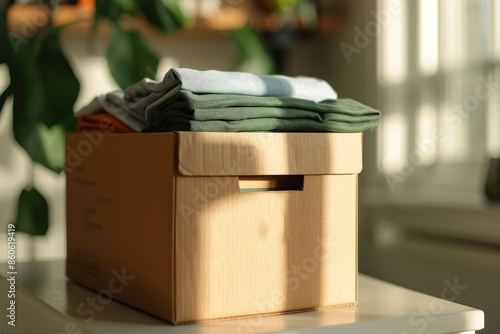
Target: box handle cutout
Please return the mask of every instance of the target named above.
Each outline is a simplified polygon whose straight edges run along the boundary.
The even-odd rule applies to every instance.
[[[302,191],[304,187],[304,175],[258,175],[256,176],[239,176],[238,179],[239,183],[240,193],[255,192],[282,191]]]

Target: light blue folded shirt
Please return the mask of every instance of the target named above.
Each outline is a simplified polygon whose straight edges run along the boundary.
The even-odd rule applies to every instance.
[[[250,73],[209,70],[203,71],[184,68],[172,68],[165,75],[161,82],[149,79],[144,79],[128,88],[125,92],[124,98],[132,109],[138,112],[145,113],[147,108],[152,104],[160,104],[177,94],[181,89],[199,94],[229,94],[268,97],[266,96],[297,98],[317,102],[337,99],[337,93],[326,81],[316,78],[304,76],[264,75]]]
[[[233,72],[213,70],[202,71],[185,68],[172,68],[165,76],[163,82],[171,80],[172,76],[178,78],[182,84],[182,89],[197,93],[234,94],[257,96],[289,97],[309,100],[317,102],[329,99],[337,99],[337,94],[334,90],[326,81],[316,78],[304,76],[264,75],[241,72]]]

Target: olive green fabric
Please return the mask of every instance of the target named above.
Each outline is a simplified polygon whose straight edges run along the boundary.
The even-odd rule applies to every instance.
[[[261,131],[298,132],[361,132],[375,130],[379,124],[380,115],[379,111],[351,99],[344,99],[326,100],[319,102],[295,98],[254,96],[227,94],[198,94],[185,90],[181,90],[169,100],[157,101],[149,105],[145,112],[147,126],[141,132],[188,131],[236,132]]]

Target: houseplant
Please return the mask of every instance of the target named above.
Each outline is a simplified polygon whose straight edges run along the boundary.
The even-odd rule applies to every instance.
[[[64,133],[75,130],[77,120],[73,115],[73,106],[78,96],[80,84],[63,51],[60,40],[61,33],[67,26],[55,26],[53,22],[54,14],[58,10],[59,2],[45,1],[37,3],[32,19],[45,24],[38,25],[27,34],[20,34],[9,29],[8,20],[9,9],[16,4],[6,1],[0,1],[0,63],[7,66],[10,79],[8,86],[0,95],[0,111],[9,97],[13,97],[13,133],[16,141],[26,152],[35,164],[39,164],[57,173],[62,173],[64,166],[65,153],[64,144]],[[175,1],[148,1],[114,0],[112,1],[97,1],[92,30],[95,31],[100,22],[106,20],[112,23],[113,29],[106,55],[111,73],[121,87],[125,87],[145,77],[155,76],[159,58],[151,51],[138,31],[122,29],[120,18],[125,15],[142,15],[148,23],[161,30],[171,32],[182,28],[188,22]],[[35,187],[32,177],[19,196],[16,220],[16,230],[33,235],[43,235],[47,233],[49,221],[47,201]]]

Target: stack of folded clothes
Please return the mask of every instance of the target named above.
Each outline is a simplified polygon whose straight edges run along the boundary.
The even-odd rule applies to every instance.
[[[75,114],[79,117],[79,130],[102,129],[102,115],[106,116],[108,121],[117,132],[156,132],[179,131],[242,132],[259,131],[296,132],[362,132],[376,129],[379,124],[380,112],[351,99],[339,98],[331,86],[325,81],[309,77],[291,77],[279,75],[260,75],[248,73],[216,71],[201,71],[183,68],[174,68],[169,71],[161,82],[145,79],[123,91],[116,91],[97,97],[87,106]]]

